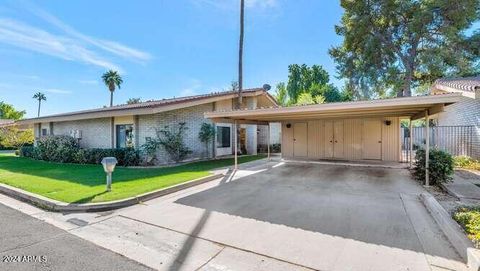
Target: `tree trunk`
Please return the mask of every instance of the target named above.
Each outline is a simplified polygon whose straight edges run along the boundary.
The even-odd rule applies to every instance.
[[[40,117],[40,112],[41,104],[41,100],[39,100],[38,109],[37,117]]]
[[[240,30],[239,45],[239,49],[238,70],[238,109],[240,109],[243,101],[242,99],[243,81],[243,51],[244,29],[244,0],[240,0]]]
[[[411,86],[413,78],[413,67],[411,66],[407,66],[404,80],[403,84],[403,88],[401,92],[397,93],[399,94],[401,93],[400,98],[401,96],[405,97],[409,97],[412,96],[411,90]]]
[[[109,91],[111,92],[110,101],[110,107],[114,106],[113,105],[113,95],[114,91]]]

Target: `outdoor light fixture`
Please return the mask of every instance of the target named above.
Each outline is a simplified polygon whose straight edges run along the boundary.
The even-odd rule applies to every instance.
[[[107,174],[107,182],[106,189],[109,193],[111,191],[112,175],[113,172],[117,163],[117,159],[114,157],[104,157],[101,162],[103,166],[104,170]]]
[[[291,128],[291,124],[289,123],[287,123],[286,126],[286,128]]]
[[[385,123],[385,125],[390,126],[391,124],[391,120],[386,120]]]

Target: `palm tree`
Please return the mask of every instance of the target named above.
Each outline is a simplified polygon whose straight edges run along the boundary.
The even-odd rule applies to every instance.
[[[238,70],[238,108],[240,108],[242,104],[242,99],[243,77],[243,51],[244,29],[244,0],[240,0],[240,30],[239,45],[239,49]]]
[[[117,86],[119,90],[123,81],[121,77],[117,71],[109,70],[109,71],[105,73],[102,75],[102,79],[105,84],[108,88],[111,94],[110,101],[110,107],[113,106],[113,94]]]
[[[31,98],[33,98],[37,100],[38,100],[38,113],[37,117],[41,116],[40,115],[41,103],[41,101],[46,101],[47,99],[45,95],[46,94],[40,93],[42,92],[38,92]]]

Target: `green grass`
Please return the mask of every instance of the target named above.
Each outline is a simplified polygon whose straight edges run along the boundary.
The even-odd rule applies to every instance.
[[[117,167],[113,174],[112,192],[105,192],[105,174],[101,165],[60,164],[34,160],[15,156],[11,154],[0,153],[0,182],[12,186],[34,193],[53,199],[69,203],[79,203],[102,202],[122,199],[185,182],[210,175],[212,169],[233,165],[233,159],[225,159],[197,162],[172,167],[158,168],[131,168]],[[247,156],[239,157],[239,164],[263,158],[266,156]]]

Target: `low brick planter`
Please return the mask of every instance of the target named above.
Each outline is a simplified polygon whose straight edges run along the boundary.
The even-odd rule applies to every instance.
[[[186,182],[169,187],[145,193],[137,196],[115,201],[96,203],[77,204],[73,203],[67,203],[55,200],[4,184],[0,184],[0,193],[4,194],[17,199],[31,204],[46,210],[56,212],[62,212],[66,213],[75,212],[96,212],[105,211],[127,207],[133,205],[182,190],[214,180],[224,177],[224,174],[215,174],[210,176],[205,177]]]

